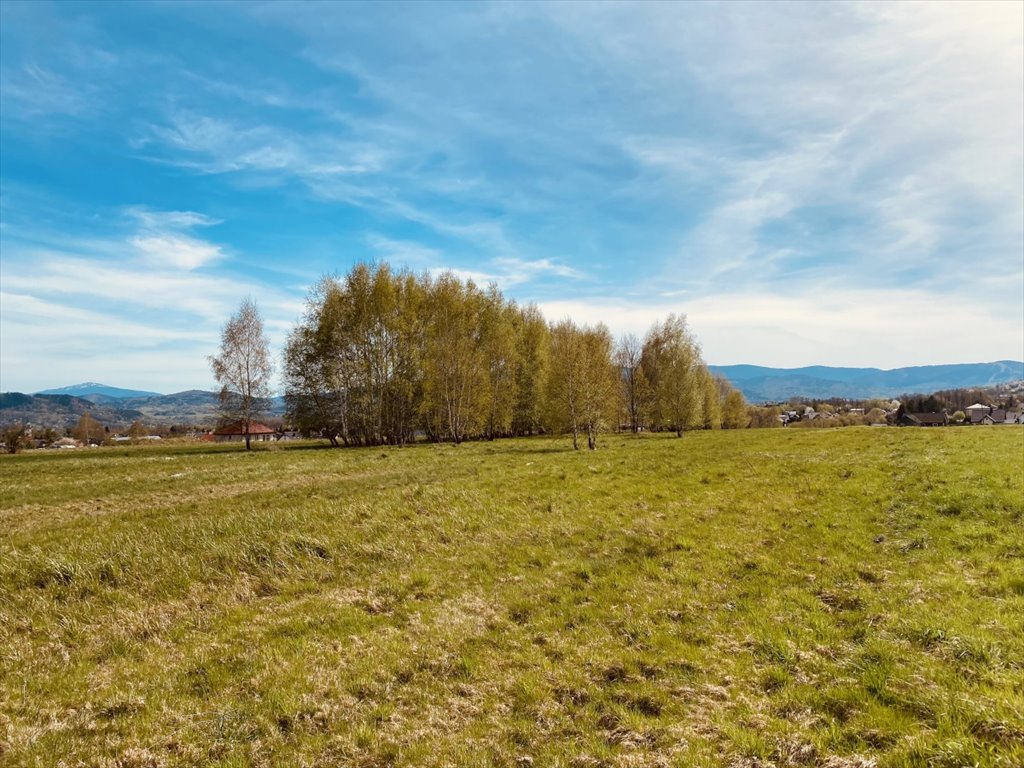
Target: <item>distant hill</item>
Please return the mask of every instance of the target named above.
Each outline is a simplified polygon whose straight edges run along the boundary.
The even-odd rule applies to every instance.
[[[139,411],[128,408],[117,408],[69,395],[29,395],[21,393],[0,393],[0,424],[15,423],[25,423],[61,429],[74,426],[83,414],[87,412],[103,424],[111,426],[130,423],[136,419],[142,418],[143,414]]]
[[[190,390],[168,395],[149,395],[117,398],[104,394],[95,394],[87,398],[65,394],[27,394],[14,392],[0,394],[0,424],[20,422],[61,429],[74,426],[85,411],[110,428],[124,428],[138,418],[148,425],[183,424],[213,426],[218,418],[218,393],[198,390]],[[267,417],[281,417],[284,412],[284,398],[273,398]]]
[[[927,394],[942,390],[991,386],[1024,379],[1024,362],[1005,360],[987,363],[905,367],[891,370],[819,366],[785,369],[749,365],[709,366],[712,372],[724,376],[751,402],[784,401],[794,397],[821,399],[836,398],[863,399],[915,393]],[[0,423],[22,422],[57,427],[73,426],[85,411],[110,427],[125,427],[137,418],[148,424],[173,424],[214,425],[217,420],[218,393],[193,389],[168,395],[124,389],[95,383],[85,383],[34,394],[0,393]],[[281,417],[284,412],[284,398],[276,397],[266,417]]]
[[[160,396],[160,393],[148,391],[124,389],[93,382],[88,382],[59,388],[40,391],[34,394],[41,395],[67,395],[89,399],[96,403],[105,400],[120,400],[128,398],[134,398]]]
[[[785,369],[747,365],[709,366],[712,372],[727,378],[750,402],[783,401],[795,397],[827,399],[833,397],[855,399],[894,397],[909,393],[929,393],[949,389],[983,387],[1024,379],[1024,362],[1003,360],[998,362],[907,367],[889,370],[873,368],[848,368],[819,366]]]

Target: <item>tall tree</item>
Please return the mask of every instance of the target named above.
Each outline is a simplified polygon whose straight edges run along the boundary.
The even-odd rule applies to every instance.
[[[659,428],[673,430],[680,438],[685,429],[703,426],[703,402],[702,371],[704,367],[697,344],[686,325],[685,317],[670,314],[665,321],[655,324],[647,334],[642,355],[642,365],[653,387],[655,410],[655,423]]]
[[[531,435],[542,428],[545,393],[545,386],[547,381],[550,349],[550,329],[539,309],[534,305],[528,305],[518,310],[514,321],[516,338],[515,369],[515,393],[512,432],[516,435]]]
[[[550,334],[549,373],[547,384],[545,402],[545,420],[549,429],[554,432],[571,432],[574,450],[579,448],[579,437],[582,421],[582,392],[584,373],[581,332],[571,320],[567,318],[551,326]]]
[[[237,313],[230,318],[223,328],[220,354],[208,357],[214,377],[221,386],[220,399],[220,408],[223,419],[239,421],[245,438],[246,450],[251,450],[250,424],[266,409],[270,394],[270,381],[272,370],[269,354],[269,342],[264,331],[263,322],[255,303],[251,298],[246,298],[241,304]]]
[[[285,405],[287,417],[296,428],[304,432],[316,432],[330,440],[331,444],[337,447],[340,438],[347,442],[345,391],[339,387],[333,364],[333,358],[323,345],[317,333],[318,324],[308,325],[302,322],[289,335],[284,354]]]
[[[423,414],[426,430],[437,439],[449,439],[458,444],[482,428],[486,420],[486,398],[488,386],[488,371],[481,343],[483,293],[471,282],[464,284],[452,272],[445,272],[436,279],[429,290],[430,302],[425,334]]]
[[[506,301],[495,284],[491,284],[482,299],[482,308],[480,321],[481,345],[486,373],[484,400],[484,436],[489,439],[511,435],[516,394],[515,389],[517,347],[515,338],[518,309],[514,303]]]
[[[615,354],[615,362],[619,371],[621,411],[632,433],[636,433],[640,431],[649,397],[649,386],[641,363],[643,346],[635,334],[627,334],[620,339]]]
[[[701,365],[699,375],[701,381],[703,413],[703,429],[718,429],[722,428],[723,414],[722,409],[725,396],[723,387],[729,387],[728,383],[723,378],[714,376],[706,365]]]
[[[582,422],[588,438],[588,448],[594,451],[597,447],[597,436],[600,431],[607,429],[609,423],[615,420],[617,412],[618,372],[613,360],[613,339],[607,327],[600,323],[596,326],[583,328],[581,336],[582,367],[584,374],[582,383],[581,414]]]
[[[596,449],[598,434],[616,414],[617,376],[613,358],[613,342],[608,330],[602,323],[595,327],[578,327],[568,318],[552,326],[550,334],[550,360],[546,402],[547,422],[552,431],[569,431],[572,435],[574,449],[579,449],[580,432],[586,432],[590,450]]]

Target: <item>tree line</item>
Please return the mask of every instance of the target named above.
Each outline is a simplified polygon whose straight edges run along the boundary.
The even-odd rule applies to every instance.
[[[289,335],[284,353],[283,376],[287,416],[296,429],[325,436],[334,445],[407,444],[421,434],[433,441],[457,442],[545,433],[571,434],[574,447],[596,448],[599,434],[612,429],[670,431],[682,437],[685,430],[746,427],[749,419],[742,395],[707,369],[698,344],[682,316],[672,315],[653,326],[642,340],[630,335],[615,341],[605,324],[581,325],[570,319],[548,322],[534,304],[522,306],[504,297],[494,284],[484,289],[449,272],[434,276],[392,270],[389,265],[358,265],[342,277],[324,277],[309,292],[303,317]],[[227,409],[237,417],[251,418],[269,379],[269,369],[252,350],[266,344],[261,329],[251,323],[253,308],[248,301],[226,327],[221,354],[212,359]]]

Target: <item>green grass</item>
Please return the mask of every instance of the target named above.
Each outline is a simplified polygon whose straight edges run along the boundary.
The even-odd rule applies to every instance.
[[[852,429],[814,431],[769,430],[603,438],[601,451],[573,453],[562,438],[391,449],[331,450],[297,446],[246,453],[235,447],[155,447],[0,456],[0,762],[9,765],[170,766],[188,765],[425,766],[1014,766],[1024,765],[1024,429]]]

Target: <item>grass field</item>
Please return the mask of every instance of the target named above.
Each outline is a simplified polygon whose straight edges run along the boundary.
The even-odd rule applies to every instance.
[[[168,766],[190,765],[403,766],[1024,766],[1024,430],[1015,428],[883,429],[694,432],[682,438],[607,436],[598,452],[572,452],[565,438],[347,451],[294,446],[252,452],[206,446],[40,452],[0,458],[0,762],[5,765]]]

